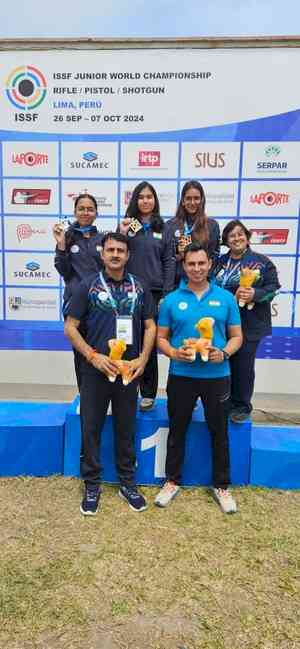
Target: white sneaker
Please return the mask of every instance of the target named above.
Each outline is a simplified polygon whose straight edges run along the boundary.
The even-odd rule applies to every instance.
[[[237,507],[236,503],[229,490],[227,489],[216,488],[212,488],[212,493],[214,498],[219,505],[224,514],[232,514],[237,512]]]
[[[170,502],[177,496],[180,490],[180,486],[171,481],[167,481],[162,488],[154,500],[154,504],[159,507],[167,507]]]

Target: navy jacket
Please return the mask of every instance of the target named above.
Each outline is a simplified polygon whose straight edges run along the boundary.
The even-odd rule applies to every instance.
[[[208,221],[208,230],[209,234],[208,243],[208,253],[214,264],[216,259],[217,259],[220,251],[220,230],[219,225],[216,220],[209,218]],[[178,240],[181,235],[179,227],[178,222],[175,217],[166,222],[166,227],[171,236],[172,236],[174,249],[176,253],[176,251]],[[177,287],[181,280],[185,275],[182,264],[182,260],[176,260],[176,274],[175,283]],[[193,233],[191,233],[192,239],[193,241]],[[192,221],[191,223],[187,225],[192,225]]]
[[[89,238],[84,237],[82,233],[74,228],[79,225],[75,222],[72,226],[69,227],[66,233],[66,250],[61,252],[56,245],[54,265],[59,274],[63,277],[65,283],[64,300],[64,304],[69,301],[74,288],[84,279],[91,276],[91,274],[98,272],[104,267],[100,255],[101,245],[103,234],[99,232],[95,226],[92,227]]]
[[[145,287],[149,288],[152,291],[162,291],[164,295],[173,290],[175,285],[175,258],[172,237],[166,227],[159,233],[153,231],[151,227],[148,230],[142,229],[134,236],[129,238],[129,247],[130,255],[126,270],[138,277]]]
[[[214,270],[215,279],[217,283],[234,294],[239,286],[240,276],[240,267],[248,267],[260,270],[260,277],[253,286],[254,290],[254,306],[252,310],[248,310],[246,306],[240,309],[242,328],[244,339],[251,341],[258,341],[263,337],[271,334],[272,330],[271,317],[271,301],[280,287],[276,268],[272,261],[266,256],[255,252],[249,247],[238,264],[235,259],[230,263],[230,253],[221,256]]]

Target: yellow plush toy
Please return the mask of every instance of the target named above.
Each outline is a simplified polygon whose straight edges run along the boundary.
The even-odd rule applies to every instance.
[[[248,267],[243,267],[245,268],[241,268],[240,275],[240,287],[247,288],[251,288],[258,279],[260,277],[260,273],[259,269],[252,269]],[[247,304],[247,309],[250,310],[253,308],[254,304],[253,302]],[[242,300],[239,300],[239,307],[244,307],[246,303]]]
[[[183,345],[185,349],[190,351],[191,360],[194,361],[196,358],[196,353],[199,353],[202,361],[207,362],[209,355],[209,351],[212,346],[213,332],[214,319],[210,317],[204,317],[196,323],[195,327],[198,331],[200,335],[200,338],[191,338],[183,340]]]

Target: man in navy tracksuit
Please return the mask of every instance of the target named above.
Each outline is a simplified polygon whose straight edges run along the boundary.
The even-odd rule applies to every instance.
[[[136,489],[134,477],[135,473],[135,459],[134,438],[138,383],[138,379],[142,374],[155,340],[156,327],[153,319],[154,311],[152,299],[150,293],[144,289],[138,279],[124,271],[129,256],[127,238],[118,233],[109,233],[103,237],[102,257],[105,269],[92,278],[89,282],[83,281],[73,293],[65,325],[65,332],[72,344],[82,356],[81,410],[80,408],[83,443],[83,454],[81,473],[85,483],[85,493],[81,506],[81,513],[85,515],[95,515],[98,509],[100,494],[100,471],[99,452],[101,432],[104,424],[108,406],[111,400],[115,440],[115,450],[116,466],[120,482],[119,494],[134,511],[143,511],[146,507],[145,499]],[[135,359],[134,370],[130,383],[124,387],[115,361],[110,359],[108,341],[112,339],[121,338],[121,330],[125,336],[127,348],[123,359],[130,360]],[[84,318],[86,332],[84,338],[79,332],[80,322]],[[117,376],[113,383],[108,378]],[[142,328],[144,332],[142,341]]]

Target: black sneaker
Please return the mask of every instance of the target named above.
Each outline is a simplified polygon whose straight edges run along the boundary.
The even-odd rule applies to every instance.
[[[97,487],[89,487],[85,486],[85,493],[82,501],[80,507],[80,512],[84,515],[88,516],[92,516],[96,515],[99,505],[101,490]]]
[[[243,423],[248,420],[250,419],[250,413],[241,412],[237,411],[232,411],[229,416],[231,421],[235,423]]]
[[[139,493],[136,487],[121,485],[118,492],[120,497],[128,503],[130,508],[135,512],[139,512],[143,511],[147,509],[147,504],[145,499],[142,494]]]

